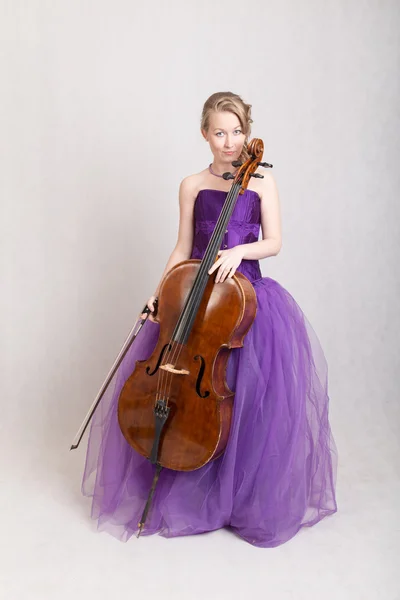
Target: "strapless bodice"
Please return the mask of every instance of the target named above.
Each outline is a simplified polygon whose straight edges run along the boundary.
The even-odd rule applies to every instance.
[[[260,231],[261,217],[260,198],[257,192],[246,189],[244,194],[238,196],[234,210],[228,223],[224,237],[221,244],[221,249],[231,248],[237,245],[258,241]],[[194,206],[194,237],[191,258],[202,259],[226,199],[228,192],[210,189],[202,189],[198,194]],[[262,277],[258,260],[243,260],[237,270],[241,272],[252,282]]]

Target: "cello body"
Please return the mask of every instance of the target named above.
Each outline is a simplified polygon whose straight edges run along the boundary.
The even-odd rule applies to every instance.
[[[222,283],[214,283],[214,277],[209,277],[186,343],[171,342],[176,324],[184,308],[185,302],[201,266],[201,261],[190,259],[175,265],[165,276],[160,286],[157,312],[154,319],[160,326],[159,337],[154,351],[147,360],[137,361],[133,373],[126,381],[119,397],[118,419],[121,430],[128,443],[138,452],[160,466],[179,471],[195,470],[221,455],[227,444],[231,421],[234,394],[228,387],[225,376],[227,363],[231,349],[241,347],[245,336],[252,324],[256,314],[257,302],[255,291],[249,280],[239,272]],[[159,430],[155,407],[159,400],[161,408],[167,406],[168,415]],[[154,441],[158,435],[159,443],[154,448]]]

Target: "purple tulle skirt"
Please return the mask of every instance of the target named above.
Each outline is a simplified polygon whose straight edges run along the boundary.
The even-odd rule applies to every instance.
[[[162,469],[142,535],[158,533],[166,537],[196,534],[227,527],[253,545],[261,547],[275,547],[291,539],[301,527],[314,525],[324,517],[337,511],[335,492],[337,453],[328,418],[327,365],[318,339],[293,297],[275,280],[265,277],[253,282],[258,302],[257,316],[245,338],[243,347],[231,350],[227,370],[227,384],[235,392],[233,417],[228,445],[223,455],[199,469],[191,472],[178,472]],[[159,332],[158,323],[147,320],[129,350],[114,377],[93,418],[90,433],[82,487],[83,494],[92,497],[92,518],[97,520],[99,529],[107,531],[124,542],[135,533],[152,483],[155,467],[128,445],[121,432],[117,420],[118,398],[123,385],[134,369],[136,361],[149,358],[156,344]]]

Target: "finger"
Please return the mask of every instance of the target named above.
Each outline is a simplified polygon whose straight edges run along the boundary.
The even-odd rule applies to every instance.
[[[220,282],[222,279],[224,272],[225,271],[221,268],[220,268],[216,277],[216,283]]]
[[[216,260],[208,272],[210,274],[217,268],[222,264],[223,264],[224,260],[226,260],[226,257],[221,256],[220,258]],[[222,254],[223,250],[219,250],[217,254],[219,255]]]
[[[226,278],[229,272],[233,270],[232,269],[234,270],[234,267],[230,267],[228,266],[224,268],[222,266],[221,269],[221,278],[220,276],[221,281],[224,281]]]
[[[213,274],[211,273],[220,266],[221,262],[220,260],[219,260],[215,262],[212,266],[208,272],[209,274]]]
[[[223,270],[221,274],[221,276],[220,281],[222,282],[226,279],[228,272],[228,270]]]
[[[214,269],[225,266],[227,259],[228,261],[227,257],[222,257],[218,259],[217,260],[214,264],[213,264],[211,268]]]

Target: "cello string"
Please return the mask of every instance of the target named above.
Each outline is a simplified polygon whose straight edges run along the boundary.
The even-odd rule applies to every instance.
[[[195,301],[199,298],[201,283],[201,278],[206,270],[206,263],[211,254],[216,254],[211,245],[206,252],[199,270],[197,288],[196,285],[192,288],[192,298],[188,300],[188,302],[192,301],[192,306],[191,306],[186,320],[186,324],[184,327],[184,334],[187,332],[191,318],[195,308],[195,304],[192,300],[194,296]],[[221,221],[217,231],[217,235],[222,233],[222,228],[226,226],[222,224],[224,218],[231,208],[230,205],[232,197],[239,188],[240,190],[240,185],[234,184],[229,192],[222,211],[219,218]],[[179,343],[172,343],[172,347],[171,351],[167,352],[167,356],[172,363],[176,363],[182,351],[183,345]],[[172,373],[167,372],[167,383],[160,382],[160,386],[165,385],[164,394],[168,386],[168,394],[165,394],[167,401],[170,396],[170,392],[172,383]],[[174,353],[176,349],[178,353]]]
[[[206,263],[211,254],[216,254],[211,245],[206,251],[199,269],[198,276],[198,282],[194,285],[187,301],[188,303],[192,302],[183,331],[183,335],[187,333],[195,307],[196,302],[200,295],[201,279],[204,275],[204,271],[206,270]],[[216,238],[222,231],[225,226],[222,222],[224,218],[231,208],[232,197],[236,192],[240,190],[240,184],[235,183],[229,191],[227,198],[224,204],[224,207],[220,214],[220,224],[217,230]],[[183,344],[174,342],[170,339],[171,350],[167,351],[166,356],[172,364],[176,363],[182,351]],[[167,404],[169,400],[172,383],[172,377],[173,373],[166,371],[166,377],[167,381],[164,384],[164,372],[159,379],[157,388],[161,388],[165,384],[164,392]],[[161,390],[156,393],[161,395]],[[238,193],[235,200],[237,200]],[[166,393],[168,387],[168,393]]]
[[[225,208],[222,209],[219,219],[220,217],[222,222],[226,215],[229,211],[231,207],[229,206],[235,193],[237,189],[233,189],[233,185],[229,192],[226,200],[224,204]],[[193,315],[195,307],[193,302],[190,311],[189,316],[184,327],[184,333],[185,335],[190,326],[190,321]],[[215,254],[215,251],[211,250],[207,252],[203,258],[202,265],[199,270],[201,270],[203,276],[203,271],[208,270],[205,265],[203,269],[202,267],[206,262],[206,254],[208,259],[210,254]],[[222,233],[222,229],[223,230],[225,226],[221,221],[220,228],[218,234]],[[197,300],[200,294],[196,292],[195,299]],[[237,199],[237,194],[235,201],[235,203]],[[239,186],[236,184],[237,187],[241,187]]]
[[[207,248],[199,269],[197,280],[190,292],[187,300],[184,305],[189,307],[189,313],[186,317],[186,323],[183,330],[186,334],[194,310],[196,302],[199,297],[202,280],[207,269],[206,264],[211,254],[215,254],[216,249],[212,249],[212,245]],[[161,375],[159,371],[155,404],[162,391],[163,386],[165,386],[164,391],[165,402],[168,407],[173,379],[172,376],[174,374],[166,370],[165,377],[162,369]],[[218,233],[215,236],[216,238],[221,234],[224,227],[223,222],[229,211],[233,212],[234,204],[231,208],[233,194],[234,196],[237,191],[235,202],[236,202],[241,185],[236,183],[236,186],[232,186],[225,201],[224,206],[219,218],[220,224],[217,228]],[[183,344],[175,342],[171,338],[166,356],[166,360],[170,360],[171,364],[175,367],[183,348]],[[161,362],[164,362],[164,354]]]
[[[205,264],[211,253],[212,250],[210,246],[206,251],[199,269],[197,281],[194,285],[185,304],[187,307],[190,302],[192,302],[192,308],[186,318],[188,323],[190,317],[194,309],[193,297],[196,301],[198,297],[199,291],[198,291],[201,285],[201,277],[203,276],[206,269]],[[170,392],[172,383],[172,373],[161,369],[161,373],[158,380],[155,404],[162,394],[162,387],[165,386],[164,393],[167,403],[170,396]],[[170,362],[172,364],[177,362],[182,350],[182,345],[172,341],[172,337],[169,342],[171,348],[166,353],[165,360]],[[233,185],[229,192],[223,208],[222,215],[225,216],[228,209],[229,202],[226,202],[233,192]],[[218,233],[222,233],[222,223],[220,222]],[[184,330],[184,332],[187,331],[188,324]],[[163,382],[166,377],[167,381]]]

